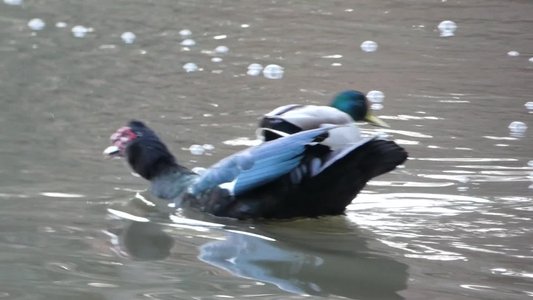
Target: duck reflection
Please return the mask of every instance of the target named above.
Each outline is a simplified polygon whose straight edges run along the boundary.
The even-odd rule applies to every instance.
[[[237,276],[273,284],[282,290],[292,293],[322,296],[334,295],[352,298],[377,299],[402,299],[398,292],[406,288],[407,266],[368,248],[368,240],[354,225],[344,218],[340,217],[267,224],[254,224],[255,228],[245,231],[217,228],[225,236],[208,242],[200,246],[199,260],[229,272]],[[162,226],[152,222],[133,222],[122,234],[122,248],[131,256],[138,259],[162,259],[170,254],[174,239],[162,230]]]

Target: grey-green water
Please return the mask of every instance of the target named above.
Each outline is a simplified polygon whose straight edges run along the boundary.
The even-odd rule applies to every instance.
[[[529,1],[256,1],[124,1],[92,1],[25,0],[19,7],[0,3],[0,299],[281,299],[315,297],[366,299],[525,299],[533,296],[533,220],[532,128],[517,136],[507,129],[511,121],[521,121],[533,128],[532,115],[523,104],[533,100],[532,24],[533,4]],[[143,119],[156,129],[185,166],[206,166],[241,148],[242,138],[253,139],[258,116],[277,106],[289,103],[325,104],[335,92],[349,88],[384,91],[384,109],[376,112],[393,127],[384,131],[408,149],[411,158],[404,167],[371,182],[349,207],[346,216],[277,222],[239,222],[178,213],[172,218],[140,201],[147,183],[131,175],[122,162],[104,160],[101,154],[112,132],[131,118]],[[275,80],[245,75],[250,63],[277,64],[285,68],[284,78]],[[448,18],[459,25],[454,37],[439,37],[437,25]],[[202,156],[194,156],[186,149],[192,144],[212,144],[215,149]],[[196,44],[187,51],[181,46],[180,29],[190,29]],[[83,38],[74,38],[70,29],[77,24],[94,29]],[[221,62],[211,62],[213,48],[222,45],[229,47]],[[379,48],[375,53],[362,52],[359,46],[365,40],[377,41]],[[32,31],[26,24],[35,17],[47,23],[43,31]],[[126,46],[119,36],[129,30],[138,36],[134,43]],[[191,61],[203,70],[187,74],[181,66]],[[67,28],[56,28],[56,22],[67,22]],[[519,56],[509,56],[508,51],[519,51]],[[211,223],[189,224],[196,219]]]

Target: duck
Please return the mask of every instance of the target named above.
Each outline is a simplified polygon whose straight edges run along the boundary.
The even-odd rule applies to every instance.
[[[363,92],[356,90],[347,90],[337,93],[332,99],[329,106],[315,105],[290,104],[278,107],[271,111],[265,114],[259,123],[259,128],[258,133],[259,137],[266,141],[281,137],[280,132],[290,134],[304,130],[317,128],[325,124],[337,124],[335,125],[350,124],[354,122],[365,121],[375,126],[387,128],[390,127],[387,123],[371,113],[369,101]]]
[[[382,138],[378,135],[362,135],[353,121],[345,124],[324,123],[315,128],[305,129],[292,133],[266,127],[262,128],[265,132],[272,132],[280,136],[255,146],[247,148],[224,158],[199,175],[180,164],[156,133],[141,121],[133,120],[111,135],[111,145],[103,152],[110,157],[124,157],[133,171],[150,182],[149,192],[155,196],[174,203],[176,207],[194,209],[219,217],[225,217],[243,220],[248,219],[286,219],[302,217],[315,217],[344,214],[346,208],[371,179],[393,170],[407,159],[407,152],[394,142]]]

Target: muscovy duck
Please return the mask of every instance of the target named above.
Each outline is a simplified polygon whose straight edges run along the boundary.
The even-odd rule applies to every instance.
[[[275,132],[279,131],[291,134],[299,131],[317,128],[324,124],[335,124],[340,125],[353,123],[355,121],[366,121],[373,125],[383,127],[389,127],[389,125],[371,113],[368,99],[362,92],[355,90],[348,90],[336,94],[332,100],[330,106],[304,105],[292,104],[279,107],[268,113],[260,121],[259,128],[269,128],[276,131],[262,131],[261,133],[266,141],[271,140],[281,136]]]
[[[278,132],[282,137],[246,149],[224,159],[207,169],[205,173],[200,175],[179,164],[156,134],[142,122],[134,120],[111,136],[113,146],[107,148],[104,153],[111,156],[124,156],[134,171],[151,182],[150,190],[155,196],[174,202],[181,207],[192,207],[218,216],[242,219],[312,217],[341,214],[370,179],[390,171],[405,161],[407,157],[405,150],[392,141],[382,140],[376,137],[359,137],[357,141],[343,144],[344,135],[353,134],[357,127],[351,125],[322,125],[321,127],[292,134]],[[342,137],[331,140],[331,136]]]

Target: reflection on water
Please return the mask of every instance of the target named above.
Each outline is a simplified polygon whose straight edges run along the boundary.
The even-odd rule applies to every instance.
[[[308,220],[283,223],[283,229],[278,225],[257,224],[253,232],[228,229],[218,230],[219,236],[211,236],[209,241],[200,246],[198,258],[202,261],[240,277],[272,284],[287,292],[300,295],[318,295],[323,296],[334,295],[352,298],[377,299],[400,299],[398,292],[406,288],[407,274],[407,265],[370,250],[367,245],[367,239],[352,223],[352,226],[341,217],[330,220]],[[131,222],[127,227],[121,230],[120,237],[113,237],[112,244],[122,252],[136,259],[153,260],[163,259],[170,256],[174,238],[164,232],[164,227],[172,224],[159,224],[152,222]],[[195,228],[205,237],[209,228]],[[320,238],[323,242],[320,246],[313,243],[314,238]],[[321,226],[319,233],[313,229],[317,221]],[[190,225],[173,224],[182,228],[189,228]],[[269,235],[259,235],[258,232]]]

